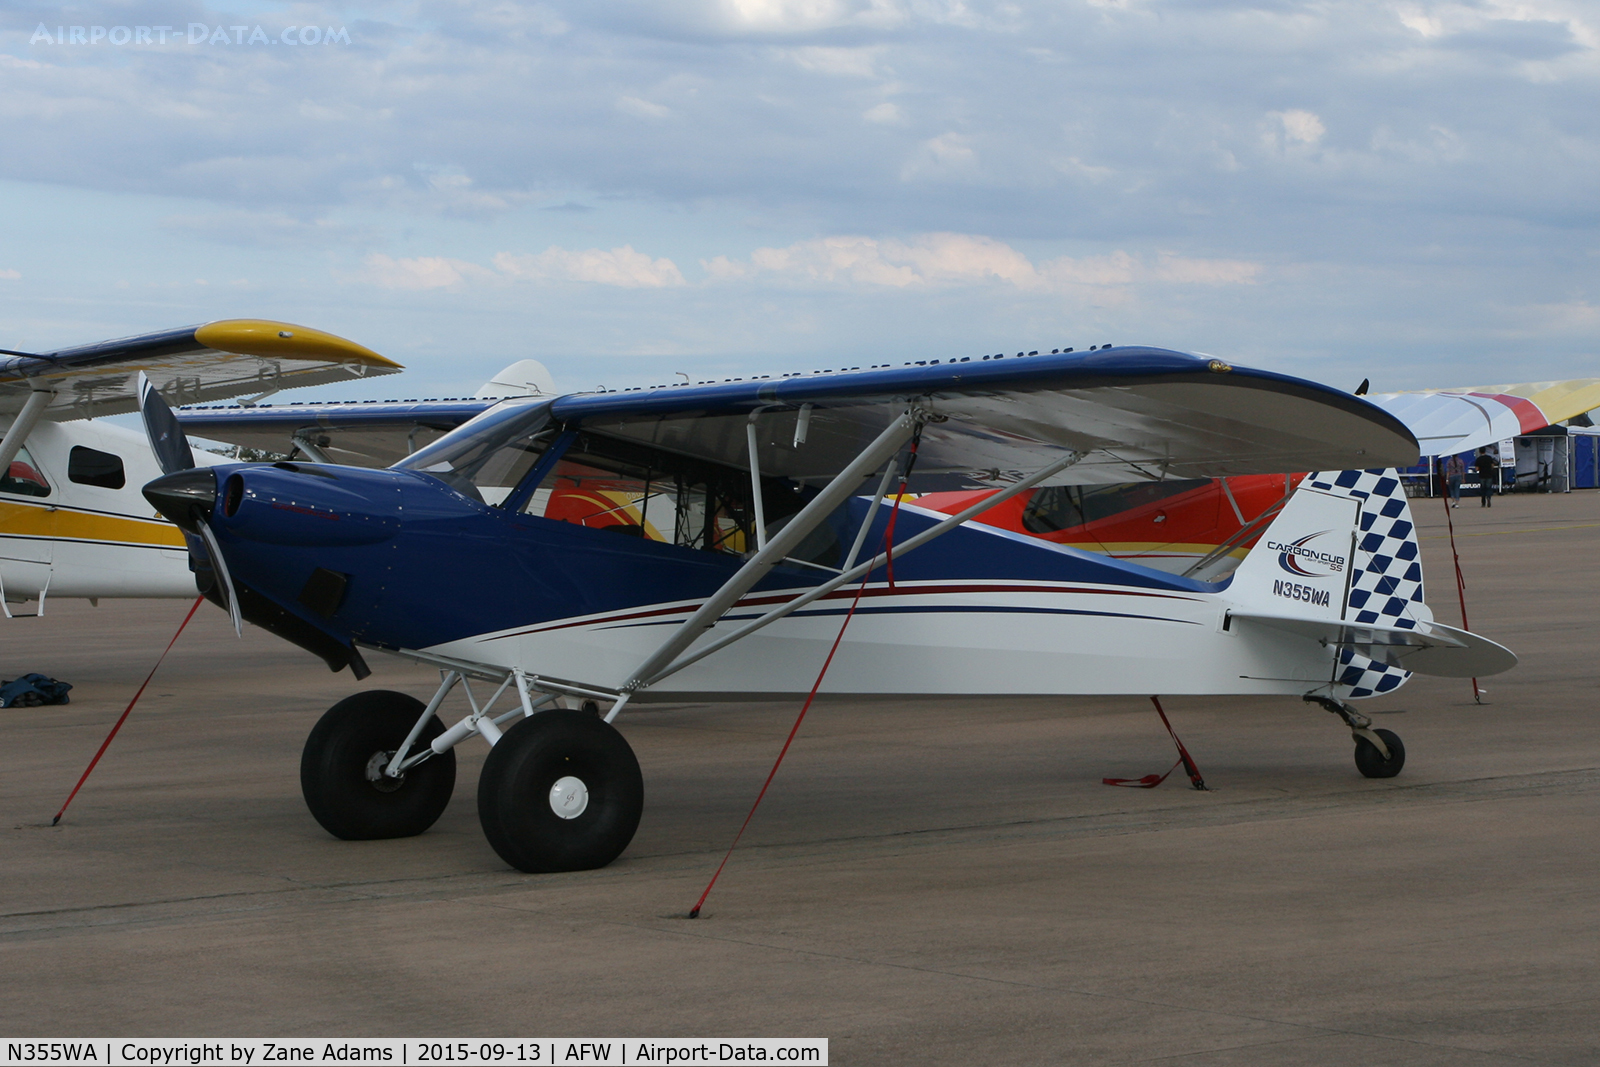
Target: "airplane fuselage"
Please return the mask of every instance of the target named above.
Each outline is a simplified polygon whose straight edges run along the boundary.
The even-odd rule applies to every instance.
[[[80,420],[68,422],[42,422],[34,428],[0,485],[0,576],[8,602],[51,597],[194,597],[195,585],[182,532],[150,506],[139,492],[144,484],[160,474],[143,434],[99,421]]]
[[[513,511],[469,499],[432,477],[414,472],[283,464],[221,467],[189,474],[224,553],[246,617],[343,667],[353,646],[416,651],[529,672],[548,680],[615,687],[740,566],[742,558]],[[1229,583],[1205,583],[998,529],[969,523],[897,562],[892,586],[881,569],[871,576],[822,691],[834,694],[1021,694],[1214,693],[1293,694],[1331,683],[1336,652],[1291,635],[1228,624]],[[775,697],[807,692],[857,592],[852,584],[635,696],[636,700]],[[715,626],[716,636],[819,584],[826,571],[785,564],[774,569]],[[903,541],[944,516],[902,504],[895,535]],[[837,518],[843,532],[858,527],[870,503],[858,497]],[[865,542],[878,545],[890,508],[884,504]]]

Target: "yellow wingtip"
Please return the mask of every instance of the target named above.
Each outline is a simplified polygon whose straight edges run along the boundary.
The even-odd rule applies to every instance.
[[[213,321],[195,329],[196,340],[214,350],[266,358],[311,360],[361,364],[400,371],[402,366],[361,345],[330,333],[294,324],[267,320],[231,319]]]

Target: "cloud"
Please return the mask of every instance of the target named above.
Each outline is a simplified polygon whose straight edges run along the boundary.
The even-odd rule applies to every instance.
[[[364,280],[381,288],[401,290],[427,290],[459,287],[469,280],[487,278],[490,273],[483,267],[463,260],[434,256],[428,256],[396,259],[380,253],[372,253],[363,260],[364,270],[361,276]]]
[[[22,274],[17,269],[0,269],[0,280],[21,280]]]
[[[630,288],[659,288],[685,285],[680,269],[668,258],[653,259],[628,245],[609,250],[591,249],[583,251],[570,251],[554,246],[539,254],[516,254],[503,252],[493,257],[494,266],[510,278],[526,281],[567,280]]]
[[[989,237],[949,233],[931,233],[906,241],[850,235],[804,241],[780,248],[756,248],[745,261],[719,256],[701,263],[709,279],[717,281],[772,279],[791,283],[917,289],[999,284],[1030,292],[1061,292],[1084,287],[1114,288],[1154,282],[1187,285],[1241,285],[1254,283],[1262,270],[1260,264],[1237,260],[1195,259],[1168,252],[1160,253],[1151,264],[1120,250],[1104,256],[1050,258],[1036,263],[1010,245]]]
[[[665,106],[633,96],[624,96],[617,99],[616,106],[618,111],[640,118],[649,119],[663,119],[672,117],[673,113],[671,109]]]
[[[1511,307],[1600,305],[1600,221],[1592,184],[1600,164],[1600,21],[1591,0],[1450,0],[1018,4],[1005,0],[543,0],[535,4],[420,0],[350,9],[350,46],[303,48],[193,45],[121,49],[30,44],[38,5],[0,10],[0,120],[17,149],[0,157],[0,181],[30,244],[28,278],[72,277],[76,264],[107,261],[106,276],[168,280],[244,276],[288,306],[315,299],[342,256],[373,289],[341,288],[339,315],[396,306],[384,291],[441,294],[504,317],[592,314],[573,335],[657,336],[650,321],[608,326],[623,285],[692,328],[661,324],[662,351],[720,347],[729,318],[808,324],[816,339],[852,300],[916,310],[862,312],[845,338],[878,314],[883,336],[905,339],[1047,318],[1069,303],[1061,293],[1161,293],[1134,324],[1172,321],[1173,335],[1226,351],[1229,337],[1268,337],[1327,353],[1358,322],[1392,340],[1397,361],[1470,350]],[[202,0],[176,21],[266,21],[302,8],[254,4],[249,15],[209,14]],[[135,6],[94,2],[75,21],[133,22]],[[222,245],[249,247],[247,268]]]
[[[1269,112],[1269,119],[1276,119],[1281,126],[1285,138],[1289,141],[1312,145],[1320,141],[1326,132],[1326,128],[1320,117],[1308,111],[1295,109],[1293,110]]]
[[[160,219],[158,224],[164,232],[197,237],[220,244],[258,247],[299,248],[311,246],[370,244],[380,239],[380,234],[372,228],[351,226],[326,218],[305,219],[282,212],[263,212],[240,210],[226,210],[204,213],[172,215]]]
[[[907,16],[899,4],[889,0],[768,0],[718,0],[722,15],[730,27],[773,33],[811,32],[850,25],[884,28],[904,22]]]
[[[1247,261],[1224,259],[1183,258],[1175,253],[1161,251],[1151,273],[1157,279],[1181,284],[1202,285],[1242,285],[1256,282],[1262,270],[1262,264]]]
[[[796,66],[806,71],[841,77],[870,78],[877,76],[877,65],[885,50],[883,46],[855,47],[835,47],[808,46],[788,50],[787,55]]]
[[[429,209],[447,214],[468,215],[489,215],[502,213],[516,203],[524,202],[531,198],[530,193],[508,190],[492,191],[481,188],[462,166],[454,164],[414,163],[412,169],[426,186],[421,198]]]
[[[924,177],[943,178],[970,175],[975,169],[977,157],[966,136],[955,132],[947,132],[922,142],[901,168],[900,176],[902,180],[909,181]]]

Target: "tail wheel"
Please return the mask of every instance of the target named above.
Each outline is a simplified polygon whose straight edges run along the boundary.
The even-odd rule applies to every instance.
[[[478,787],[479,814],[484,833],[497,854],[513,867],[531,874],[592,869],[608,865],[627,847],[637,828],[643,805],[642,775],[631,747],[614,727],[584,711],[551,710],[523,720],[497,740],[484,763]]]
[[[426,707],[408,694],[382,690],[359,693],[337,703],[326,712],[308,736],[301,759],[301,788],[310,813],[331,835],[348,840],[383,839],[418,835],[432,826],[446,808],[454,788],[456,768],[453,749],[433,757],[407,770],[399,779],[382,773]],[[444,731],[444,726],[436,716],[431,718],[416,742],[420,748]]]
[[[1386,759],[1376,746],[1364,737],[1357,736],[1354,756],[1357,767],[1363,775],[1369,778],[1391,778],[1399,773],[1405,763],[1405,749],[1399,737],[1388,729],[1375,729],[1374,733],[1382,739],[1390,754]]]

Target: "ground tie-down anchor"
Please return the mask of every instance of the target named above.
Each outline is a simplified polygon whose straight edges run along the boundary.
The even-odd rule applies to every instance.
[[[1350,729],[1353,737],[1358,741],[1364,739],[1374,746],[1384,759],[1389,759],[1391,755],[1389,747],[1383,738],[1376,732],[1371,729],[1372,720],[1349,705],[1333,697],[1314,693],[1303,694],[1303,701],[1316,704],[1341,718]]]
[[[1137,779],[1113,778],[1102,778],[1102,784],[1114,786],[1124,786],[1138,788],[1156,788],[1181,765],[1189,777],[1192,788],[1198,791],[1209,791],[1195,763],[1171,725],[1157,697],[1152,695],[1151,699],[1178,752],[1178,760],[1163,774],[1149,774]]]

